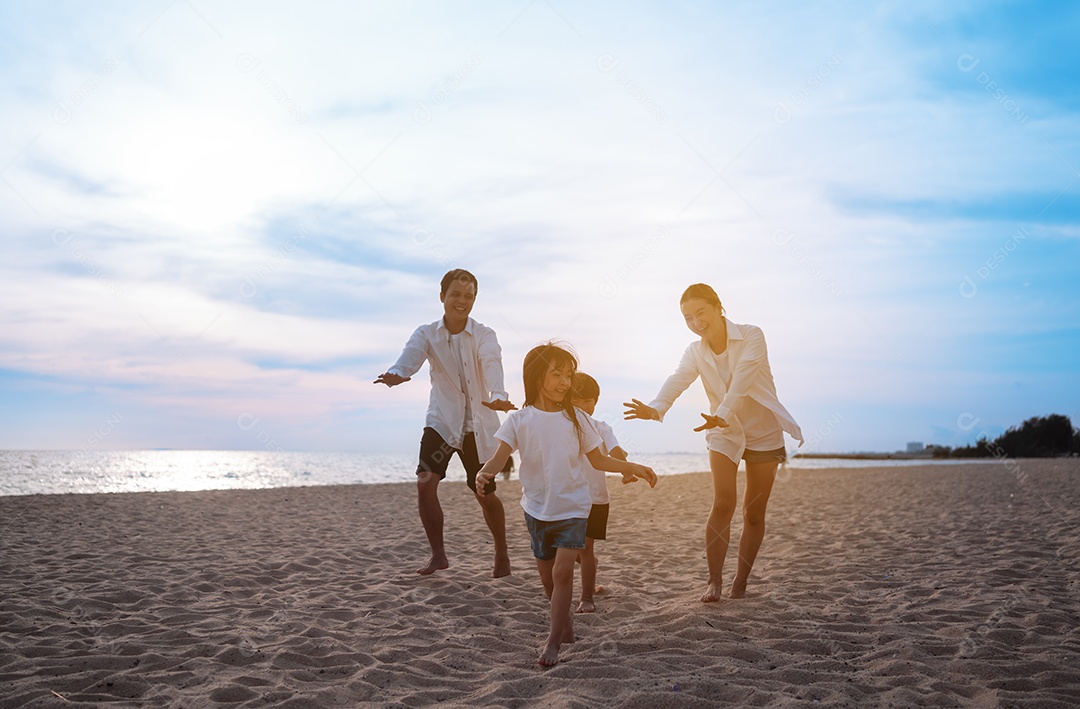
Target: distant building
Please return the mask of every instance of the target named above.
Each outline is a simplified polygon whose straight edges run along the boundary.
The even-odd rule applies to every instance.
[[[908,442],[906,445],[906,453],[920,453],[924,452],[925,448],[924,443],[920,442]]]

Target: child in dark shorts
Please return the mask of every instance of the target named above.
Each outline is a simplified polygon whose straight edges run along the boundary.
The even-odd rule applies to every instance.
[[[594,552],[595,540],[605,540],[609,510],[609,498],[604,471],[592,469],[586,472],[590,479],[590,489],[592,496],[592,505],[587,524],[585,547],[577,556],[581,566],[581,598],[577,609],[577,613],[590,613],[595,611],[594,595],[604,590],[597,582],[598,562]],[[593,417],[600,391],[599,386],[594,378],[582,372],[576,372],[571,383],[572,405]],[[593,419],[603,442],[600,448],[601,452],[619,460],[627,460],[627,454],[619,445],[610,426],[605,422]]]

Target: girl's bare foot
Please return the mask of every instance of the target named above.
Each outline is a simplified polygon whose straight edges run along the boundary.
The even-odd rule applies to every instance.
[[[730,593],[730,597],[734,599],[740,599],[745,597],[747,581],[736,578],[733,583]]]
[[[549,667],[558,664],[558,655],[561,644],[557,641],[553,641],[550,637],[541,649],[541,653],[537,662],[542,667]]]
[[[580,602],[578,607],[576,611],[578,613],[591,613],[595,612],[595,603],[591,600],[584,600],[583,598]]]
[[[541,649],[541,653],[538,659],[538,664],[543,667],[555,666],[559,661],[558,654],[562,644],[574,643],[576,640],[573,630],[572,623],[573,614],[569,613],[569,624],[563,628],[558,638],[554,638],[551,634]]]
[[[417,573],[423,575],[432,575],[435,571],[448,568],[449,564],[447,558],[444,556],[433,556],[425,567],[417,570]]]
[[[702,596],[700,601],[704,603],[717,602],[721,599],[721,583],[709,583],[706,591]]]
[[[576,642],[576,639],[573,628],[573,612],[569,612],[567,625],[562,630],[560,641],[562,643],[572,643]]]

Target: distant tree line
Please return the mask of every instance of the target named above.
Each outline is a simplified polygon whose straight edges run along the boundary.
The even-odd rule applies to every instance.
[[[1052,414],[1048,416],[1030,418],[1017,427],[1012,427],[992,441],[985,437],[980,438],[974,445],[952,448],[945,446],[926,446],[935,458],[981,458],[985,457],[1036,458],[1080,455],[1080,430],[1074,429],[1068,416]]]

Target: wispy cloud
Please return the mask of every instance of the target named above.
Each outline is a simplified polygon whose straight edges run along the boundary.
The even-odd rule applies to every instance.
[[[939,223],[953,221],[976,222],[1004,222],[1014,224],[1033,224],[1074,226],[1080,223],[1080,181],[1076,181],[1068,192],[1053,192],[988,195],[983,199],[971,201],[944,198],[939,199],[906,200],[883,196],[859,195],[851,194],[834,196],[837,207],[858,216],[884,215],[922,223]]]

